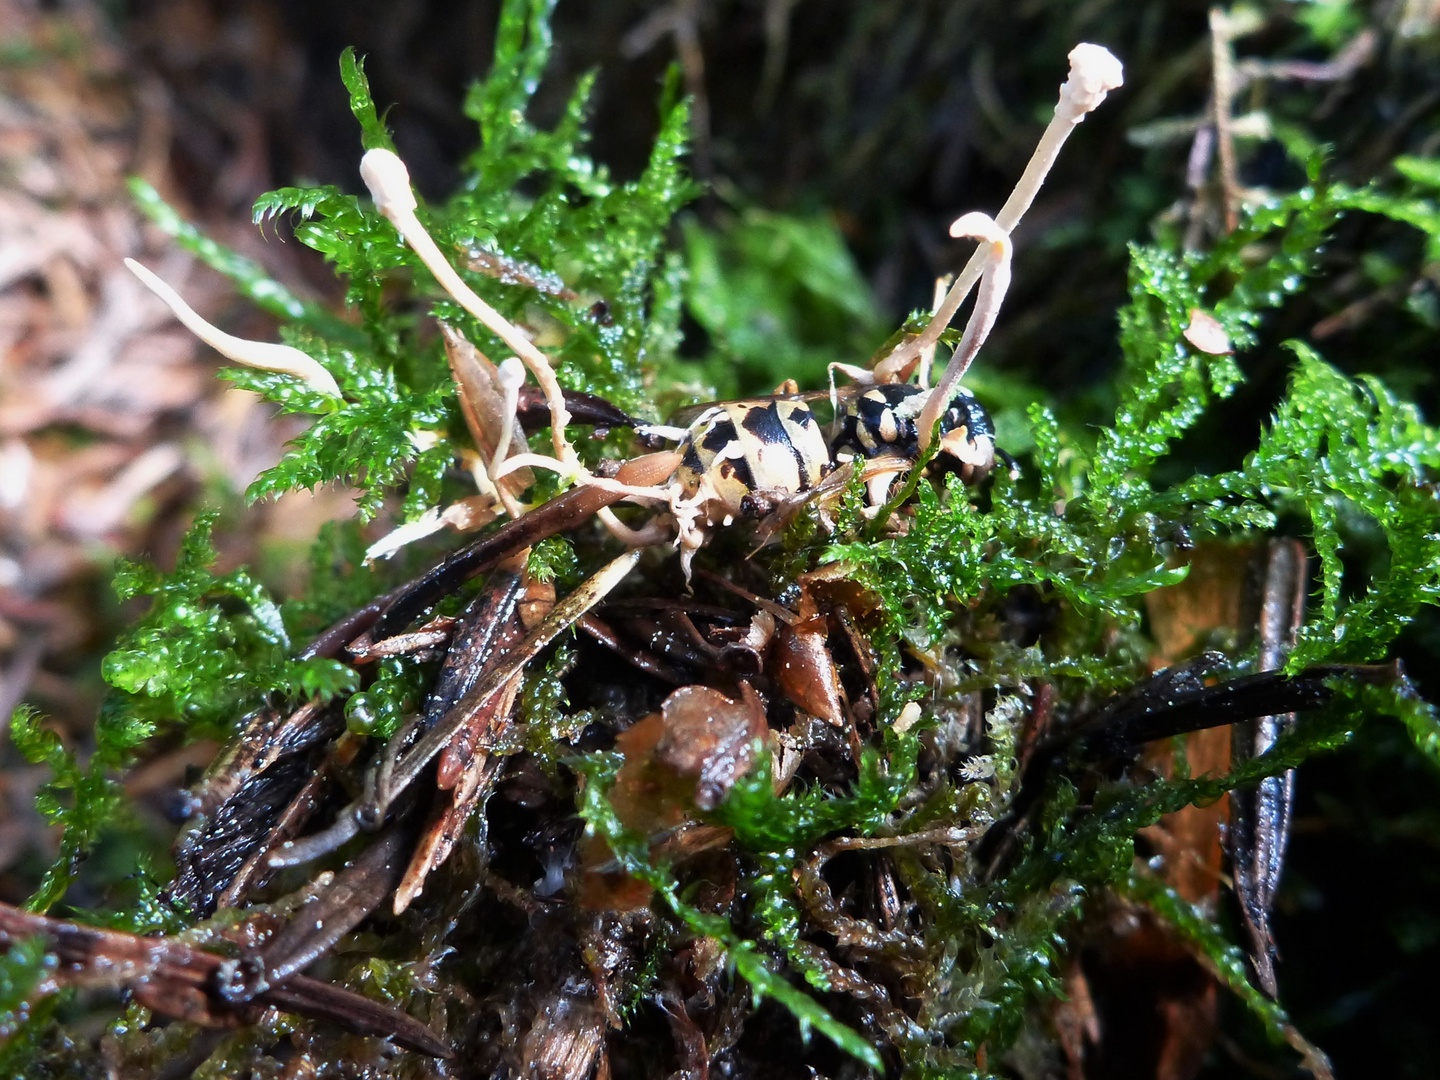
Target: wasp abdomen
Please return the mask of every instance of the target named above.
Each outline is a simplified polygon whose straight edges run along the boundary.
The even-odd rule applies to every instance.
[[[819,424],[803,402],[780,400],[730,402],[707,409],[692,423],[679,449],[684,457],[676,475],[687,497],[693,497],[705,485],[714,520],[743,515],[746,497],[758,492],[800,493],[810,489],[830,470],[830,453]]]

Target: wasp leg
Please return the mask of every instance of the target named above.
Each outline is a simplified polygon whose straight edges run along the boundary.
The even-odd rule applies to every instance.
[[[535,454],[515,455],[500,467],[497,475],[503,477],[520,468],[543,468],[557,473],[581,485],[606,490],[632,500],[660,502],[675,507],[679,498],[671,486],[651,486],[628,485],[607,477],[598,477],[587,472],[578,473],[557,459]],[[608,506],[596,510],[596,516],[614,538],[629,547],[643,547],[669,541],[669,531],[660,526],[642,530],[634,530],[622,523]]]
[[[565,493],[447,557],[424,574],[389,594],[389,600],[375,621],[370,634],[377,642],[403,630],[420,614],[467,581],[535,543],[576,526],[602,508],[620,500],[624,494],[587,485]],[[622,462],[615,479],[622,484],[644,485],[659,482],[673,473],[680,456],[674,452],[659,452]]]
[[[647,522],[641,529],[633,529],[621,522],[612,509],[607,507],[597,512],[597,518],[612,536],[627,547],[634,548],[648,547],[672,541],[672,531],[667,523],[668,519],[665,515]]]

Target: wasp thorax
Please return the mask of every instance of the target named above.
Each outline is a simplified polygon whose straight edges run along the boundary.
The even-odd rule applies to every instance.
[[[678,450],[684,455],[676,476],[687,498],[703,501],[708,525],[722,524],[729,518],[745,516],[748,507],[756,504],[747,497],[766,492],[792,494],[808,491],[830,470],[830,452],[819,425],[808,407],[799,401],[772,400],[728,403],[709,408],[693,422]]]
[[[931,392],[913,384],[881,384],[865,390],[847,404],[835,444],[835,458],[893,456],[914,459],[918,454],[918,420]],[[969,391],[962,387],[956,392],[939,421],[940,457],[937,462],[939,468],[956,473],[967,483],[983,480],[993,468],[995,458],[994,429],[990,416]]]

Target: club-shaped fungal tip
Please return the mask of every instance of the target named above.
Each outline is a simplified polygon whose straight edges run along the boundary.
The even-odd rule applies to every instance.
[[[1123,65],[1106,47],[1088,43],[1081,43],[1074,47],[1068,55],[1070,66],[1069,77],[1061,89],[1061,99],[1056,112],[1066,111],[1077,121],[1102,103],[1108,92],[1123,86]]]
[[[378,210],[387,217],[394,213],[408,213],[416,210],[417,202],[411,187],[408,171],[402,160],[393,152],[383,148],[376,148],[368,151],[363,155],[360,165],[360,173],[370,192]]]
[[[525,382],[525,369],[523,364],[517,357],[510,357],[498,364],[498,381],[504,390],[517,389]]]
[[[950,236],[957,238],[972,238],[988,243],[997,244],[1006,242],[1008,237],[993,218],[983,212],[971,211],[963,215],[952,223],[949,232]]]

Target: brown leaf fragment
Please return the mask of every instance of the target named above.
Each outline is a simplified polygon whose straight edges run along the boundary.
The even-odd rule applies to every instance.
[[[590,1002],[562,991],[542,1003],[524,1040],[522,1075],[541,1080],[586,1080],[594,1069],[603,1045],[604,1019]]]
[[[670,769],[661,769],[657,763],[657,748],[666,733],[665,719],[661,713],[646,716],[616,737],[616,749],[625,758],[610,793],[610,801],[621,821],[629,828],[648,835],[673,829],[687,820],[686,803],[693,789],[692,781]]]
[[[431,813],[393,898],[392,909],[396,915],[402,914],[420,893],[429,874],[443,864],[452,852],[473,812],[491,788],[504,762],[502,758],[491,758],[482,751],[475,753],[464,767],[450,792],[437,789]]]
[[[704,1034],[696,1023],[687,1013],[684,1001],[673,988],[658,995],[656,999],[666,1013],[680,1062],[679,1067],[671,1076],[671,1080],[708,1080],[709,1054]]]
[[[455,328],[441,322],[445,346],[463,416],[477,449],[481,451],[488,467],[499,445],[507,422],[511,428],[508,443],[511,453],[525,453],[528,448],[523,430],[517,420],[506,418],[504,404],[505,397],[496,366]],[[534,484],[534,475],[529,468],[522,468],[502,479],[499,483],[516,495]]]
[[[689,686],[675,692],[662,704],[662,713],[651,714],[616,736],[616,749],[625,757],[608,797],[618,817],[627,828],[652,838],[651,854],[676,863],[730,843],[731,829],[693,822],[693,808],[701,805],[702,794],[716,806],[733,782],[752,765],[755,740],[767,730],[763,709],[753,689],[742,683],[742,702],[735,702],[709,687]],[[593,910],[634,911],[649,905],[651,886],[622,872],[603,838],[592,836],[582,845],[582,906]]]
[[[1218,633],[1236,634],[1242,621],[1248,564],[1254,549],[1247,544],[1198,543],[1189,554],[1187,576],[1180,582],[1146,593],[1144,599],[1159,653],[1158,660],[1161,665],[1178,663],[1205,646]]]
[[[527,574],[525,578],[524,591],[518,602],[517,611],[521,624],[526,631],[531,631],[547,618],[555,606],[557,594],[553,581],[541,581]]]
[[[377,643],[372,643],[362,637],[348,648],[353,664],[363,664],[370,663],[386,657],[426,653],[446,644],[452,636],[457,620],[446,616],[438,616],[414,631],[385,639]]]
[[[473,687],[491,666],[519,643],[526,631],[519,609],[529,589],[520,569],[523,555],[499,568],[481,593],[476,596],[462,616],[425,711],[427,727],[436,723]],[[496,697],[487,707],[479,709],[454,735],[439,756],[436,785],[442,789],[453,789],[479,741],[498,723],[507,723],[514,694],[512,689]]]
[[[518,673],[502,692],[477,711],[467,724],[458,731],[441,754],[437,775],[437,791],[431,813],[395,893],[392,906],[395,914],[402,914],[420,893],[429,874],[443,864],[453,850],[471,814],[489,792],[503,764],[503,758],[491,758],[484,744],[493,742],[509,725],[523,678]],[[522,635],[517,627],[512,631],[513,645]]]
[[[784,695],[799,708],[837,727],[844,723],[839,674],[827,643],[827,620],[820,616],[793,625],[780,625],[777,629],[768,667]]]
[[[665,732],[654,749],[656,760],[681,775],[698,777],[693,799],[701,811],[714,809],[738,778],[749,770],[768,731],[764,708],[753,688],[741,682],[742,700],[737,702],[706,686],[683,687],[670,695],[661,706]]]

